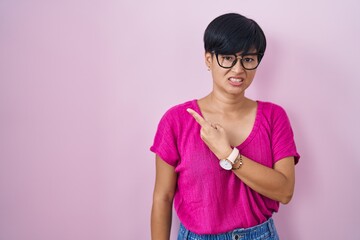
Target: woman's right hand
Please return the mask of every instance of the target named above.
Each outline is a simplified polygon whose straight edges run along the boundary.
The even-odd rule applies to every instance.
[[[232,151],[225,129],[219,124],[215,123],[215,124],[211,123],[206,120],[195,111],[192,109],[188,108],[186,112],[190,113],[201,127],[201,129],[200,134],[201,138],[210,149],[218,158],[219,159],[224,159],[228,157]]]

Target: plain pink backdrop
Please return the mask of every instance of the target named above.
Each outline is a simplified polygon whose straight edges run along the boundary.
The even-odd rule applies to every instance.
[[[248,96],[257,99],[276,102],[286,108],[292,123],[298,148],[303,158],[297,166],[297,179],[295,196],[289,205],[283,206],[275,217],[281,238],[291,240],[316,239],[356,239],[353,235],[359,225],[360,193],[357,186],[360,181],[359,120],[359,79],[360,3],[355,0],[333,1],[241,1],[138,1],[82,0],[50,1],[0,0],[0,240],[85,240],[150,239],[149,221],[154,179],[154,156],[149,150],[160,116],[172,105],[203,96],[210,91],[211,80],[204,64],[202,34],[207,25],[214,17],[227,12],[238,12],[255,19],[262,27],[268,37],[268,49]],[[179,222],[174,214],[173,240]]]

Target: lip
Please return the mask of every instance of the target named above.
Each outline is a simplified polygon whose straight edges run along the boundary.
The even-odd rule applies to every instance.
[[[244,80],[244,78],[240,77],[229,77],[228,79],[229,83],[233,86],[241,86],[243,84]],[[231,80],[232,79],[234,80]]]

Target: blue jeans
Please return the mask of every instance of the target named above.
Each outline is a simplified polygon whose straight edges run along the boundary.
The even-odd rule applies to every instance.
[[[178,240],[280,240],[278,235],[272,217],[265,222],[256,226],[249,228],[244,228],[236,229],[232,231],[226,233],[214,235],[199,235],[192,232],[188,230],[181,224],[179,229]]]

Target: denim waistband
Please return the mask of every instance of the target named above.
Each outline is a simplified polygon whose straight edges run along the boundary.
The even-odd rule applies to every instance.
[[[230,231],[226,233],[220,234],[199,235],[192,232],[188,230],[181,224],[180,225],[178,240],[246,240],[263,238],[268,237],[271,239],[278,239],[278,237],[272,217],[268,219],[268,220],[261,224],[248,228],[241,228]]]

